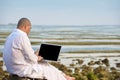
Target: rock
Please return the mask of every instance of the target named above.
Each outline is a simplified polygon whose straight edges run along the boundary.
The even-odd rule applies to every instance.
[[[77,63],[81,65],[81,63],[82,65],[84,61],[79,59],[76,60],[79,62]]]
[[[110,70],[115,71],[116,71],[116,68],[115,67],[111,67]]]
[[[116,63],[116,67],[120,67],[120,63]]]
[[[95,61],[95,64],[100,65],[102,64],[101,61]]]
[[[4,56],[2,55],[4,54],[0,53],[0,57]]]
[[[101,61],[107,66],[110,66],[109,61],[107,58]]]
[[[0,67],[4,66],[3,65],[3,61],[0,61]]]
[[[96,63],[93,61],[91,61],[87,64],[90,65],[94,65]]]
[[[120,80],[120,78],[115,79],[118,80]]]

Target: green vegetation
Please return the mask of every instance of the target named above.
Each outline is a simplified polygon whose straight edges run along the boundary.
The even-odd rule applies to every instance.
[[[53,65],[62,71],[66,74],[72,76],[76,78],[76,80],[120,80],[120,72],[116,70],[113,66],[111,69],[109,65],[109,61],[107,58],[102,60],[96,61],[92,61],[88,62],[88,65],[82,65],[84,61],[82,60],[77,59],[72,61],[77,61],[77,63],[75,64],[73,63],[69,65],[71,66],[66,66],[62,64],[59,62],[51,62],[49,63]],[[9,74],[5,71],[2,70],[3,61],[0,61],[0,75],[1,73],[0,78],[0,80],[9,80]],[[94,68],[93,65],[96,65],[94,64],[100,65],[98,67]],[[78,66],[76,68],[76,65],[80,65]],[[99,61],[101,64],[98,64]],[[104,65],[106,66],[103,66]]]
[[[55,44],[66,45],[120,45],[120,42],[46,42],[49,43]]]
[[[0,57],[4,56],[2,55],[4,54],[0,53]]]
[[[53,44],[66,45],[120,45],[120,42],[46,42],[49,43]],[[40,42],[31,42],[32,45],[40,44]]]
[[[88,65],[82,65],[83,61],[84,60],[81,60],[77,59],[72,61],[78,61],[75,65],[74,63],[70,64],[70,65],[71,66],[67,67],[64,65],[60,63],[51,62],[51,64],[58,68],[68,75],[72,76],[76,78],[76,80],[119,80],[120,78],[120,72],[115,69],[114,67],[110,68],[109,60],[107,58],[102,60],[96,61],[92,61],[88,62]],[[94,65],[96,64],[99,66],[95,68],[92,66]],[[77,68],[76,65],[79,65]]]
[[[69,53],[120,53],[120,50],[81,50],[79,51],[75,51],[71,52],[73,51],[70,52],[66,52]]]

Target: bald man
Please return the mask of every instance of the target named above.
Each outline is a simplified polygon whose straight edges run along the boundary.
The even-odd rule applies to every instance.
[[[30,21],[26,18],[21,18],[18,22],[17,26],[17,30],[16,28],[7,38],[4,46],[3,56],[3,60],[4,59],[7,70],[11,75],[20,77],[21,78],[25,80],[29,80],[28,79],[32,80],[36,79],[34,80],[42,80],[40,79],[46,78],[48,80],[75,80],[75,78],[65,75],[64,73],[58,70],[58,69],[46,62],[43,63],[43,58],[34,53],[34,51],[31,46],[30,39],[29,41],[28,35],[30,31],[31,27],[31,25]]]

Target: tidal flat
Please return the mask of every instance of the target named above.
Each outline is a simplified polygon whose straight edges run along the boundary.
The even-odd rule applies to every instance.
[[[73,57],[73,53],[72,55],[66,54],[63,55],[60,55],[59,61],[57,62],[53,62],[49,61],[49,63],[65,73],[66,74],[72,76],[76,78],[76,80],[119,80],[120,78],[120,62],[119,58],[115,56],[112,54],[111,54],[108,56],[104,55],[104,57],[99,55],[102,55],[100,54],[93,56],[91,54],[91,58],[90,59],[90,55],[84,55],[84,57],[81,53],[81,55],[76,55],[78,54],[74,55],[77,57]],[[1,59],[0,64],[0,80],[8,80],[10,79],[10,75],[7,71],[2,68],[6,66],[2,64],[4,63],[3,62]],[[119,66],[111,66],[111,64],[113,64],[112,60],[119,64]],[[2,58],[2,54],[0,54],[0,58]],[[120,56],[119,53],[118,55]],[[116,65],[115,63],[114,65]]]
[[[75,25],[67,26],[50,26],[42,25],[44,26],[38,25],[33,25],[33,27],[29,36],[32,46],[32,47],[34,50],[38,50],[40,48],[40,44],[43,43],[47,43],[61,45],[62,47],[60,54],[59,61],[55,63],[51,62],[51,64],[55,66],[67,74],[75,77],[76,79],[77,80],[120,80],[120,25],[102,25],[82,26],[73,26]],[[0,25],[0,53],[4,52],[3,51],[4,43],[7,37],[16,27],[17,26],[5,25]],[[4,67],[0,68],[0,76],[1,80],[6,74],[6,78],[9,78],[9,74],[6,72]],[[0,64],[1,66],[3,63],[3,61],[1,61]],[[0,59],[1,60],[3,60],[2,57]],[[0,54],[0,56],[2,56],[2,54]]]

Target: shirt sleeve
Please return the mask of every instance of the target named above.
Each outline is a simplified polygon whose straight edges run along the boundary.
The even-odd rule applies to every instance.
[[[26,61],[30,63],[37,63],[38,59],[38,58],[34,53],[34,51],[31,46],[30,39],[29,41],[27,34],[26,36],[22,36],[20,42],[21,40],[21,47],[22,45],[21,49],[22,47],[22,52],[24,56]]]

